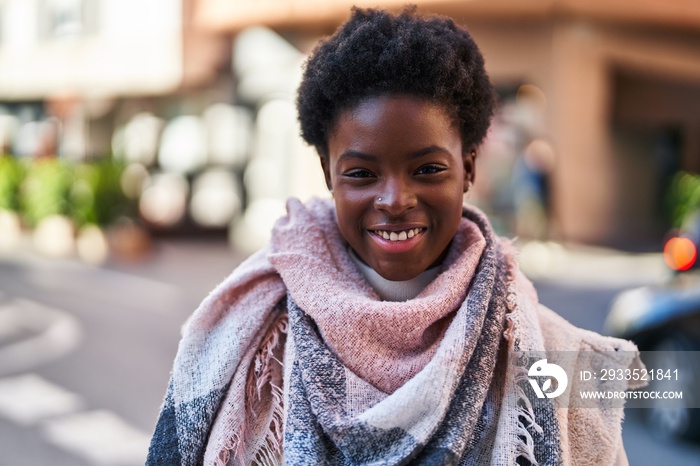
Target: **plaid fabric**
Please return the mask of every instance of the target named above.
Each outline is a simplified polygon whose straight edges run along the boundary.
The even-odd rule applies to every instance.
[[[543,349],[541,335],[520,333],[518,326],[503,329],[520,312],[525,320],[535,318],[536,299],[518,292],[518,277],[509,247],[495,237],[485,217],[475,209],[465,208],[463,223],[445,262],[445,270],[416,299],[397,304],[378,301],[351,262],[335,224],[333,208],[329,201],[315,201],[305,205],[291,200],[287,217],[276,224],[271,248],[252,257],[208,297],[186,326],[165,400],[149,452],[148,464],[222,464],[355,465],[465,465],[562,464],[557,419],[551,402],[534,403],[517,373],[508,370],[509,349]],[[270,426],[258,423],[252,436],[245,396],[256,354],[283,312],[280,303],[286,303],[289,325],[284,354],[283,397],[284,412],[283,457],[269,454],[277,445],[263,447],[254,439],[270,438]],[[474,244],[480,243],[479,254],[474,258]],[[274,410],[274,402],[260,409]],[[270,418],[255,412],[256,419]]]

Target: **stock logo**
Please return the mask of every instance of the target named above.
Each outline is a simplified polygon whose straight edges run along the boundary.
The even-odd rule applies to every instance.
[[[559,396],[566,390],[568,383],[568,377],[565,371],[558,365],[551,363],[547,363],[547,359],[541,359],[533,364],[528,371],[529,381],[538,398],[554,398]],[[552,389],[552,379],[556,379],[556,389],[550,392],[549,390]],[[541,387],[539,386],[538,378],[546,378]]]

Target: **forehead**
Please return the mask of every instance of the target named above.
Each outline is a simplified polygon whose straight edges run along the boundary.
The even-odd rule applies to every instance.
[[[388,146],[393,147],[434,145],[451,146],[461,142],[458,128],[447,107],[438,103],[412,96],[381,96],[365,98],[355,105],[340,111],[337,120],[329,137],[329,149],[332,154],[336,150],[343,150],[356,145],[377,147]],[[350,149],[359,149],[357,146]]]

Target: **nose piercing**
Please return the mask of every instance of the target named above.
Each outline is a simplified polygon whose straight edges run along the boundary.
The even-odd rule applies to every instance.
[[[380,197],[376,200],[379,202],[383,201],[382,200],[382,198]]]

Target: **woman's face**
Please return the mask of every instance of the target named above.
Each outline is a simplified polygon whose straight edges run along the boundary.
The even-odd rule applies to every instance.
[[[341,112],[328,140],[328,157],[321,159],[328,186],[333,192],[340,232],[359,257],[386,279],[395,281],[411,279],[440,262],[457,230],[461,218],[463,195],[474,175],[474,155],[463,147],[458,128],[443,106],[419,98],[407,96],[368,97],[352,108]]]

